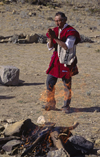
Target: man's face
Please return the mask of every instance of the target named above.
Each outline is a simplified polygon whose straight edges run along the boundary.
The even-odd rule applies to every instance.
[[[66,23],[66,19],[65,21],[61,16],[62,15],[57,15],[59,16],[55,16],[55,23],[58,27],[62,29],[65,23]]]

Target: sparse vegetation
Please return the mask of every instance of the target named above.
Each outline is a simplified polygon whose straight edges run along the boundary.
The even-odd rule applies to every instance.
[[[96,53],[100,53],[100,49],[98,49],[94,51],[98,52]]]
[[[91,14],[99,13],[100,15],[100,8],[91,8],[88,10],[92,13]]]

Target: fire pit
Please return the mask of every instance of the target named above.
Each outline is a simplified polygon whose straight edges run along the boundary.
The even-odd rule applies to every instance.
[[[49,152],[53,150],[63,150],[64,154],[65,152],[66,157],[85,154],[89,154],[89,153],[93,152],[93,143],[87,140],[80,136],[73,136],[71,132],[71,130],[75,129],[78,125],[78,123],[76,123],[72,126],[68,127],[55,126],[55,123],[44,123],[44,124],[39,126],[33,123],[32,123],[31,119],[27,119],[27,120],[14,123],[6,128],[2,133],[2,137],[3,136],[0,140],[0,151],[2,154],[6,152],[9,152],[10,155],[14,155],[18,154],[23,157],[24,156],[41,156],[46,157],[48,153]]]

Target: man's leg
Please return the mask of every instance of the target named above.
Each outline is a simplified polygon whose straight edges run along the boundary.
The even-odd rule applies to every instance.
[[[49,110],[48,111],[52,109],[55,109],[56,102],[55,99],[55,85],[57,81],[57,78],[51,75],[48,75],[47,78],[46,82],[47,90],[47,102],[45,106],[45,110]]]
[[[62,111],[67,112],[65,113],[69,112],[70,106],[69,106],[71,102],[71,81],[72,79],[71,78],[69,79],[62,78],[62,80],[64,84],[64,106],[62,107]]]

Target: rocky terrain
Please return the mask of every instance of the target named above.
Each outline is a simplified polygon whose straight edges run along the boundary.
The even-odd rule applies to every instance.
[[[20,69],[20,82],[19,86],[8,86],[0,85],[0,118],[2,122],[5,119],[10,119],[13,121],[17,121],[29,118],[35,123],[37,122],[37,118],[42,115],[44,116],[46,121],[53,122],[57,125],[64,126],[68,126],[72,125],[75,121],[79,122],[79,126],[71,132],[75,135],[80,135],[93,142],[96,148],[100,149],[100,5],[99,1],[77,0],[69,1],[61,0],[54,3],[56,5],[41,5],[25,3],[24,1],[17,2],[10,2],[8,5],[0,1],[0,36],[5,36],[5,37],[23,33],[24,35],[41,34],[45,36],[47,29],[55,26],[53,19],[57,11],[63,11],[68,18],[67,22],[79,31],[80,35],[87,37],[94,42],[83,42],[78,44],[77,48],[78,66],[79,70],[79,74],[72,79],[72,99],[71,103],[72,113],[68,114],[65,114],[60,111],[45,111],[40,107],[44,104],[46,97],[46,73],[52,53],[47,50],[46,43],[23,43],[23,44],[12,42],[8,42],[0,43],[0,65],[12,65]],[[56,94],[57,108],[60,109],[63,104],[63,84],[59,78],[56,88]]]

